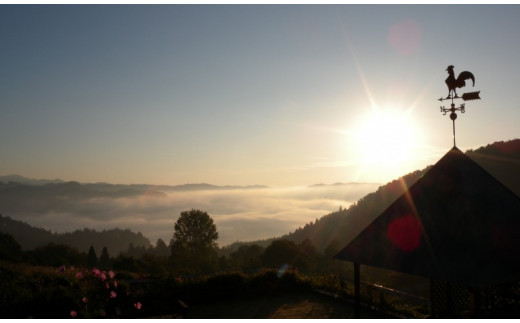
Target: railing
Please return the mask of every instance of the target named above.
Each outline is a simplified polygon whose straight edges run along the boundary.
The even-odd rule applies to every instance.
[[[430,312],[430,300],[426,298],[375,283],[366,281],[360,281],[360,292],[361,296],[360,305],[364,308],[369,308],[385,314],[392,317],[401,318],[424,318],[429,316]],[[340,286],[339,290],[335,288],[330,289],[318,288],[314,289],[317,293],[340,300],[355,306],[354,291],[354,281],[345,277],[339,280]]]

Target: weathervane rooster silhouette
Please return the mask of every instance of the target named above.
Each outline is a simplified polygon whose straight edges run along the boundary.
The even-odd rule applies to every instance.
[[[460,98],[457,94],[456,89],[461,88],[466,86],[466,81],[471,79],[474,87],[475,83],[475,78],[473,74],[468,71],[464,71],[459,74],[455,79],[454,66],[450,64],[446,70],[449,74],[445,82],[448,87],[449,91],[448,96],[445,98],[441,97],[438,101],[451,100],[451,108],[446,108],[443,106],[440,107],[440,111],[445,115],[447,112],[451,112],[450,114],[450,118],[453,124],[453,144],[456,148],[455,133],[455,121],[457,117],[456,111],[460,111],[461,113],[465,113],[465,104],[460,104],[460,106],[456,108],[454,101],[457,99],[461,99],[464,101],[476,100],[480,99],[480,91],[465,93]]]
[[[472,73],[468,71],[462,71],[456,79],[455,76],[454,71],[454,67],[455,66],[451,65],[445,70],[447,71],[449,75],[447,79],[445,81],[448,87],[449,91],[449,93],[446,99],[448,99],[452,98],[451,95],[450,97],[452,90],[454,94],[453,98],[457,98],[458,96],[456,92],[456,88],[461,88],[465,86],[466,82],[464,81],[471,79],[473,83],[473,87],[475,84],[475,79]]]

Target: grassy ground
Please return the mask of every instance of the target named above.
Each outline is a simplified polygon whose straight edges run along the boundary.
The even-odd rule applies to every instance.
[[[324,296],[310,292],[305,292],[301,293],[287,293],[275,295],[268,297],[215,302],[209,304],[190,306],[187,312],[187,318],[200,319],[337,319],[354,318],[354,306],[350,304]],[[361,309],[361,318],[380,319],[389,317],[368,309]]]

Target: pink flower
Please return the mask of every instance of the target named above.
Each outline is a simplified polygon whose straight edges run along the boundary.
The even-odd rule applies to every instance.
[[[87,297],[83,297],[82,300],[83,303],[88,303],[88,298]]]
[[[117,288],[118,284],[117,281],[115,281],[113,282],[114,288]]]
[[[117,293],[115,291],[111,291],[110,294],[110,298],[116,298],[117,297]]]
[[[79,271],[76,275],[76,278],[81,279],[83,276],[84,275],[80,272]]]
[[[113,279],[115,277],[115,273],[112,271],[110,271],[108,272],[110,279]]]
[[[98,277],[103,281],[107,279],[105,278],[107,278],[105,273],[101,273],[101,275],[100,273]]]
[[[134,307],[138,310],[140,310],[142,308],[142,304],[139,302],[135,303],[134,302]]]
[[[70,311],[70,316],[74,318],[77,316],[77,312],[73,310]]]
[[[108,282],[105,284],[106,289],[110,289],[110,286]]]
[[[95,268],[94,269],[93,267],[92,272],[96,277],[100,275],[101,271],[99,269]]]

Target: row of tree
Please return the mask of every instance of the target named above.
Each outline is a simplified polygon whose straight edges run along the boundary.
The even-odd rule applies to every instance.
[[[172,277],[196,277],[228,272],[257,272],[266,269],[275,269],[281,272],[291,269],[315,277],[332,277],[335,282],[339,282],[338,275],[349,280],[353,275],[352,263],[334,260],[334,255],[338,253],[342,245],[334,239],[322,250],[317,249],[310,239],[305,239],[299,243],[283,238],[270,241],[266,246],[255,244],[242,244],[225,256],[220,253],[216,242],[218,238],[217,228],[208,213],[198,210],[183,211],[174,226],[174,232],[169,247],[164,242],[158,243],[154,248],[130,247],[128,253],[121,253],[115,257],[110,257],[107,248],[103,248],[101,255],[97,256],[94,247],[86,253],[66,245],[52,244],[29,251],[24,251],[12,236],[0,233],[0,259],[37,265],[45,265],[57,267],[68,265],[94,267],[121,272],[133,272],[156,278]],[[417,278],[411,278],[406,275],[365,267],[363,269],[363,276],[367,280],[395,288],[414,286],[417,282]],[[131,252],[139,255],[130,256]]]
[[[107,247],[104,247],[99,258],[96,253],[95,248],[91,246],[88,252],[78,252],[75,248],[65,245],[52,243],[32,250],[24,252],[16,240],[7,234],[0,234],[0,259],[24,262],[36,265],[48,265],[53,266],[74,265],[141,272],[157,275],[175,274],[180,275],[197,275],[223,271],[231,271],[235,270],[250,271],[266,268],[278,268],[289,267],[305,272],[320,272],[334,264],[332,257],[339,249],[339,245],[336,240],[326,249],[325,253],[317,252],[311,241],[307,239],[298,244],[286,239],[274,240],[266,247],[254,244],[243,244],[227,256],[219,255],[217,242],[218,238],[218,232],[213,220],[207,212],[194,209],[182,212],[175,224],[173,236],[168,247],[160,238],[155,247],[144,248],[143,246],[135,247],[131,245],[126,252],[121,253],[115,257],[110,256]]]

